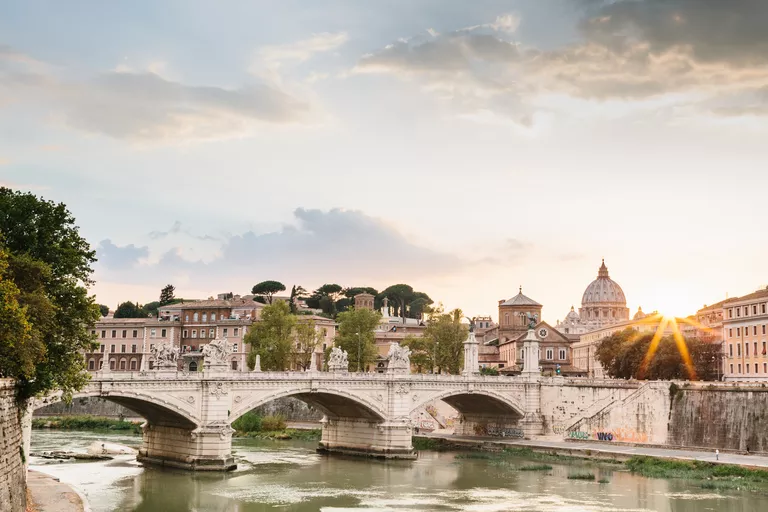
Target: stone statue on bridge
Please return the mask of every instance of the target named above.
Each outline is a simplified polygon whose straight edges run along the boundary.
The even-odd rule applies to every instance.
[[[154,361],[155,368],[160,369],[172,369],[176,371],[179,354],[179,349],[171,344],[165,343],[166,344],[156,345],[152,347],[151,351]]]
[[[388,363],[387,368],[388,372],[393,373],[410,373],[410,349],[407,347],[401,347],[397,342],[392,342],[387,356]]]
[[[535,329],[537,324],[538,324],[538,314],[536,313],[530,314],[532,313],[526,313],[526,317],[528,321],[528,329]]]
[[[224,338],[213,340],[202,348],[202,354],[204,358],[204,370],[226,370],[228,366],[228,359],[230,352],[227,340]]]
[[[333,347],[331,350],[328,363],[328,367],[329,371],[334,372],[348,372],[348,353],[337,347]]]

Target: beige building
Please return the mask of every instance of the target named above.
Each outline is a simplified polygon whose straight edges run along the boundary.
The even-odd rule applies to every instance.
[[[315,359],[315,365],[314,370],[321,371],[323,367],[324,357],[326,349],[333,347],[335,336],[338,329],[338,324],[333,320],[326,317],[315,315],[299,315],[297,321],[300,323],[312,322],[320,340],[314,349]],[[303,370],[294,358],[291,364],[291,370]],[[295,346],[297,350],[301,351],[302,349],[300,342],[296,341]]]
[[[723,314],[722,319],[724,354],[724,380],[738,380],[757,381],[768,380],[768,336],[767,332],[768,320],[768,287],[745,296],[726,300],[722,305]]]

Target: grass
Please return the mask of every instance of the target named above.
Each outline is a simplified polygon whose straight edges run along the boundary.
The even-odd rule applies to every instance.
[[[700,461],[679,461],[659,459],[651,457],[634,457],[626,462],[626,466],[632,473],[651,478],[684,479],[696,482],[700,488],[714,490],[764,490],[768,484],[768,470],[746,468],[741,466],[725,464],[718,464]]]
[[[91,416],[66,416],[64,417],[49,417],[33,418],[32,423],[32,429],[39,429],[78,430],[93,431],[129,431],[133,433],[141,433],[141,423]]]
[[[573,480],[577,480],[594,481],[596,478],[594,474],[590,473],[575,473],[567,475],[567,478]]]
[[[605,478],[602,478],[598,480],[598,483],[605,484],[609,483],[609,480]]]
[[[259,439],[282,440],[320,441],[322,433],[320,429],[303,430],[305,429],[283,429],[285,430],[273,431],[241,432],[236,432],[234,436]]]
[[[546,471],[551,470],[554,468],[552,466],[545,464],[535,464],[537,465],[533,465],[523,466],[518,469],[521,471]]]
[[[421,450],[442,451],[447,449],[440,441],[432,438],[418,437],[413,437],[412,442],[413,447],[417,450]]]

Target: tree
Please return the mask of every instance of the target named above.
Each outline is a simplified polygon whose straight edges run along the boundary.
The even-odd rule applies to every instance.
[[[277,281],[268,280],[259,283],[253,286],[251,293],[255,295],[260,296],[267,302],[264,303],[272,305],[273,301],[273,297],[275,294],[286,290],[285,285]]]
[[[114,318],[144,318],[148,317],[147,312],[137,303],[128,301],[119,304],[116,309],[114,314]]]
[[[88,329],[100,318],[99,308],[86,289],[92,284],[92,263],[96,260],[95,253],[80,235],[71,214],[64,205],[41,199],[29,193],[16,192],[0,186],[0,233],[8,258],[8,274],[19,290],[18,303],[25,311],[34,338],[39,340],[43,358],[33,358],[35,367],[31,377],[26,371],[15,375],[19,385],[19,399],[56,389],[61,390],[66,398],[86,383],[88,378],[82,353],[94,350],[97,346]]]
[[[296,316],[290,313],[290,308],[288,304],[280,300],[263,308],[260,321],[254,324],[244,338],[244,342],[251,345],[251,350],[248,357],[248,365],[252,370],[255,365],[255,356],[259,355],[262,369],[280,371],[287,370],[289,366],[292,352],[294,329],[296,322]]]
[[[307,294],[306,290],[302,286],[298,285],[293,285],[291,292],[289,304],[290,306],[291,313],[296,314],[298,313],[298,300],[305,297]]]
[[[159,305],[164,306],[169,304],[173,301],[175,297],[174,292],[175,292],[175,288],[172,284],[168,284],[162,288],[159,299]]]
[[[350,371],[363,371],[368,365],[376,360],[378,354],[376,349],[374,331],[379,324],[381,317],[380,313],[365,309],[358,309],[353,308],[339,314],[337,318],[339,329],[334,344],[343,350],[347,351]]]
[[[323,339],[322,335],[316,328],[315,322],[310,319],[303,321],[298,321],[295,328],[296,348],[294,354],[294,360],[297,368],[305,370],[309,369],[312,363],[312,355],[320,345]]]
[[[27,314],[27,308],[22,306],[19,302],[21,291],[11,279],[8,270],[8,254],[0,246],[0,377],[5,377],[31,379],[35,375],[35,366],[43,361],[45,350],[39,335],[30,324]]]
[[[430,340],[423,337],[418,337],[411,335],[407,335],[399,345],[409,348],[411,352],[410,359],[411,364],[415,367],[417,373],[423,373],[430,372],[435,368],[434,349],[434,345]]]
[[[102,317],[106,317],[107,316],[109,312],[109,308],[107,305],[99,304],[98,306]]]
[[[142,309],[145,315],[149,317],[157,317],[159,309],[161,305],[159,301],[154,301],[143,305]]]
[[[468,327],[461,323],[463,315],[460,309],[456,309],[448,313],[444,313],[440,305],[430,318],[423,335],[428,347],[434,354],[434,363],[439,374],[445,371],[452,374],[458,374],[462,371],[463,359],[463,344],[468,336]]]
[[[307,300],[307,304],[310,308],[317,309],[321,309],[324,314],[330,318],[334,318],[337,312],[336,303],[342,293],[343,288],[337,284],[324,284],[312,293],[312,294]]]
[[[405,317],[417,319],[422,318],[423,314],[428,307],[433,304],[433,300],[425,293],[415,291],[411,286],[404,284],[396,284],[387,288],[379,294],[379,298],[387,297],[393,304],[396,316],[400,316],[405,324]]]

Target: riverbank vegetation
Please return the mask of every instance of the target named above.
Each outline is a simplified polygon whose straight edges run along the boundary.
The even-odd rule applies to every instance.
[[[77,430],[86,431],[120,431],[133,433],[137,434],[141,433],[141,422],[133,422],[120,419],[115,419],[91,416],[83,416],[47,417],[32,418],[32,429],[39,429]]]
[[[768,488],[768,470],[756,469],[735,465],[721,464],[699,461],[680,461],[638,456],[627,460],[625,465],[632,473],[651,478],[684,479],[698,482],[699,486],[706,489],[721,490],[731,489],[764,490]]]
[[[232,427],[235,431],[235,436],[240,437],[285,440],[291,439],[311,441],[321,439],[321,429],[288,429],[284,416],[278,415],[262,416],[251,410],[232,423]]]

